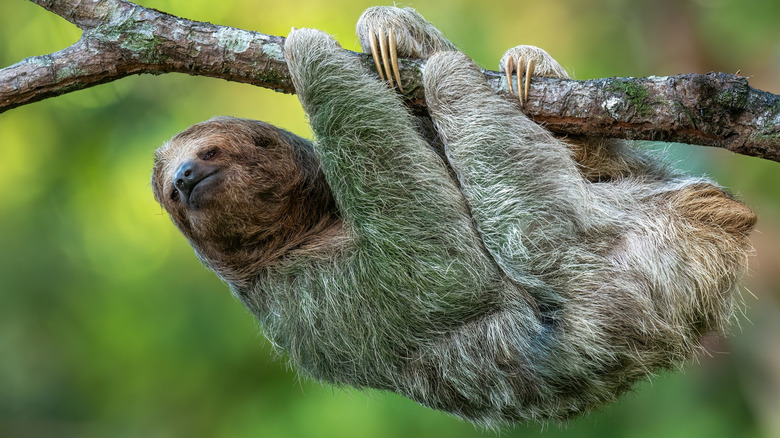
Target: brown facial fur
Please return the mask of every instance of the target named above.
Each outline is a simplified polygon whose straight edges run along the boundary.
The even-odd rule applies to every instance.
[[[240,284],[292,251],[318,248],[340,233],[340,220],[331,194],[322,174],[310,143],[288,132],[259,121],[221,117],[194,125],[177,135],[157,150],[152,178],[152,185],[155,197],[196,250],[200,258],[225,280]],[[174,185],[174,176],[179,166],[189,161],[216,169],[216,173],[194,190],[192,202],[187,202]]]

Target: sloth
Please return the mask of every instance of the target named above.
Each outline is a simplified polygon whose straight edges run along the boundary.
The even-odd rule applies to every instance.
[[[221,117],[191,126],[157,149],[152,179],[153,194],[191,244],[200,260],[230,285],[231,291],[257,318],[267,339],[304,375],[331,384],[394,391],[425,405],[490,428],[525,421],[563,422],[612,401],[650,374],[679,366],[702,351],[701,338],[711,332],[724,333],[733,317],[739,277],[745,272],[755,214],[709,179],[684,175],[626,141],[595,138],[559,139],[524,115],[517,98],[493,93],[478,67],[414,10],[380,6],[366,11],[357,25],[364,50],[373,52],[384,81],[320,30],[292,30],[283,48],[294,85],[315,137],[313,142],[263,122]],[[427,58],[423,75],[428,114],[413,115],[388,82],[396,75],[395,56]],[[565,71],[541,49],[520,45],[506,53],[500,67],[511,75],[566,77]],[[519,102],[527,96],[518,80]]]

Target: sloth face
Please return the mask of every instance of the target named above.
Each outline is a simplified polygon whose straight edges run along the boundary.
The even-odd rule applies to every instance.
[[[323,198],[330,198],[310,142],[264,122],[221,117],[194,125],[175,136],[156,151],[152,183],[155,198],[169,214],[172,220],[190,242],[200,257],[214,268],[212,261],[223,260],[233,254],[247,254],[280,245],[277,241],[306,228],[308,222],[317,216]]]

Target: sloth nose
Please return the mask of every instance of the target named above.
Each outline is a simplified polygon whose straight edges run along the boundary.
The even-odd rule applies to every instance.
[[[183,194],[185,199],[189,198],[192,191],[195,186],[208,175],[204,168],[194,161],[187,161],[180,165],[174,175],[174,183],[176,188]]]

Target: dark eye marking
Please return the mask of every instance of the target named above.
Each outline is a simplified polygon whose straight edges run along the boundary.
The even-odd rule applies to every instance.
[[[171,192],[170,197],[170,199],[173,201],[178,201],[180,197],[178,189],[175,186]]]
[[[216,156],[218,152],[218,148],[212,148],[208,150],[201,156],[202,161],[203,160],[209,160]]]
[[[267,136],[260,136],[254,139],[254,143],[256,147],[265,148],[267,148],[271,143],[271,139]]]

